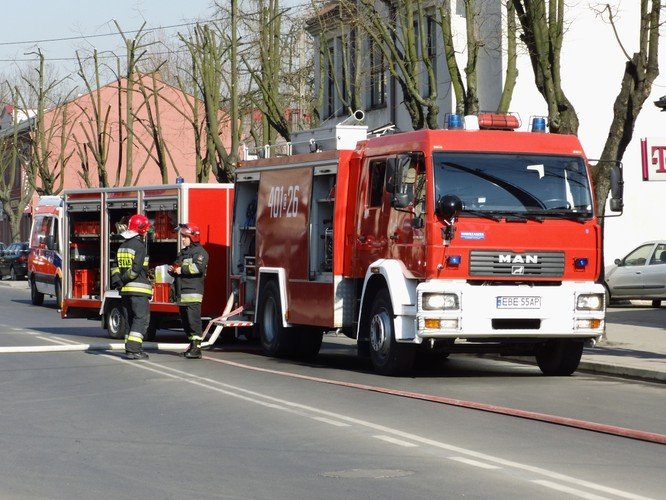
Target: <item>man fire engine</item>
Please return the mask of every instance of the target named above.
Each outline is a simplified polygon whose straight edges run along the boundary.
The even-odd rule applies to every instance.
[[[529,132],[519,131],[516,116],[483,114],[476,117],[452,117],[447,130],[422,130],[367,138],[367,127],[348,125],[296,133],[287,150],[272,158],[266,148],[260,158],[248,155],[237,171],[232,239],[231,281],[238,303],[245,306],[244,319],[254,320],[265,352],[277,356],[311,356],[318,352],[324,331],[337,330],[357,340],[359,353],[369,355],[376,372],[395,375],[412,367],[418,349],[435,353],[480,352],[535,356],[543,374],[570,375],[578,366],[584,343],[598,339],[604,333],[604,288],[596,282],[601,270],[602,233],[597,218],[588,162],[576,137],[545,133],[545,119],[537,119]],[[613,169],[611,211],[621,211],[621,169]]]

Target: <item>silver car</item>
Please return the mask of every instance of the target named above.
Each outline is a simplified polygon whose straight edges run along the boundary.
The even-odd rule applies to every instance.
[[[614,260],[615,265],[606,269],[605,277],[609,301],[616,299],[629,299],[652,300],[652,307],[660,307],[662,300],[666,300],[666,240],[645,242],[633,250],[623,258]]]

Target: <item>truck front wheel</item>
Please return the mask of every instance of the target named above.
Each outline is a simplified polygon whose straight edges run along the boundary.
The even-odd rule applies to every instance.
[[[34,277],[30,280],[31,298],[31,303],[38,306],[43,304],[44,298],[44,294],[38,291],[36,285]]]
[[[121,303],[115,303],[108,308],[106,315],[106,326],[109,337],[115,339],[124,339],[129,332],[129,327],[127,319],[120,304]]]
[[[259,313],[258,317],[260,322],[259,329],[261,344],[266,354],[277,357],[286,357],[294,354],[294,346],[297,333],[283,326],[282,321],[282,311],[279,290],[277,284],[273,279],[266,283],[261,294],[261,300]]]
[[[395,338],[394,315],[389,293],[385,289],[379,291],[375,297],[372,305],[369,324],[370,328],[369,336],[370,340],[370,357],[375,371],[383,375],[398,375],[412,368],[414,360],[415,350],[413,345],[399,344]]]
[[[583,351],[583,342],[572,340],[554,340],[548,341],[544,344],[537,347],[536,356],[536,360],[539,367],[544,375],[555,376],[567,376],[572,374],[578,367]]]

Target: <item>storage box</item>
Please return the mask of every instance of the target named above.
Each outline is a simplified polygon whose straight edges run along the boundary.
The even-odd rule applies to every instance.
[[[174,279],[173,276],[169,275],[168,271],[169,265],[161,265],[155,267],[155,283],[160,284],[168,283],[167,284],[173,283]]]
[[[153,283],[153,302],[170,302],[170,293],[171,285],[168,283]]]
[[[97,269],[78,269],[74,271],[74,280],[72,294],[73,298],[88,298],[92,295],[97,295]]]

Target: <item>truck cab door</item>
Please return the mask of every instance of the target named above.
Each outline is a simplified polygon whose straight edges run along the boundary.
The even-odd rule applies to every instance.
[[[421,277],[425,275],[425,267],[426,243],[424,222],[426,173],[425,172],[425,158],[422,152],[409,152],[398,155],[389,162],[389,169],[386,189],[390,199],[390,218],[388,226],[389,254],[391,258],[401,260],[413,275]]]
[[[361,170],[359,185],[359,209],[356,215],[356,232],[354,244],[354,261],[353,272],[356,277],[364,276],[365,272],[372,262],[388,256],[388,242],[387,231],[390,209],[389,197],[385,189],[388,158],[366,159]]]

